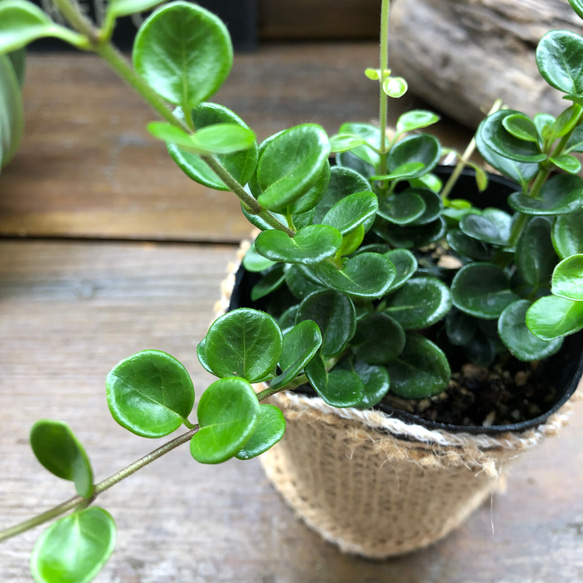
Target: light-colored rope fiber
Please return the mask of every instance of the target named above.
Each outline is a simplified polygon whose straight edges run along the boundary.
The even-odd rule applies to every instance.
[[[374,558],[382,558],[407,552],[433,543],[455,528],[495,490],[509,465],[514,459],[546,438],[557,434],[567,422],[572,408],[567,404],[540,426],[521,433],[510,432],[497,436],[450,432],[408,423],[379,411],[331,407],[320,399],[285,391],[269,399],[283,411],[287,424],[285,439],[260,458],[267,476],[286,501],[308,525],[344,551]],[[244,242],[239,249],[236,262],[229,264],[227,278],[221,285],[221,299],[216,305],[217,317],[228,309],[236,272],[250,242]]]

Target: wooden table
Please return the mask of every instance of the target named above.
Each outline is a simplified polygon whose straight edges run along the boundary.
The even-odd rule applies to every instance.
[[[27,445],[30,426],[39,418],[60,419],[69,423],[90,453],[97,479],[103,478],[159,445],[124,432],[110,417],[104,395],[104,375],[121,359],[143,348],[156,348],[174,354],[191,370],[199,396],[211,378],[196,361],[195,346],[208,327],[226,264],[235,257],[236,241],[249,230],[228,195],[197,189],[166,161],[163,147],[148,138],[142,126],[151,116],[108,72],[90,57],[32,57],[27,91],[28,127],[22,150],[0,182],[0,330],[0,529],[70,497],[73,488],[41,469]],[[182,447],[103,495],[98,502],[114,514],[119,530],[117,551],[95,582],[110,583],[555,583],[583,581],[583,403],[576,403],[572,425],[517,463],[506,488],[480,509],[459,530],[430,549],[388,561],[374,562],[341,554],[298,521],[267,482],[257,460],[203,467]],[[235,73],[234,85],[222,93],[224,103],[234,100],[260,135],[324,113],[324,126],[331,132],[342,118],[369,119],[362,102],[374,107],[376,96],[357,74],[375,58],[372,45],[271,47],[237,58],[245,73]],[[40,528],[0,546],[0,582],[29,582],[28,557]],[[337,87],[332,104],[322,103],[318,95],[327,87]],[[298,89],[294,74],[308,83],[308,89]],[[465,133],[454,129],[446,134],[454,141]],[[256,81],[236,87],[243,78]],[[311,61],[319,58],[320,71]]]

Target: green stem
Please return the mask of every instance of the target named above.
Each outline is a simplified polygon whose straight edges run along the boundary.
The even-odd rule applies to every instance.
[[[76,2],[72,2],[69,0],[52,0],[54,5],[66,20],[80,33],[85,36],[92,46],[95,47],[100,41],[99,36],[91,21],[80,11]]]
[[[384,91],[383,84],[388,66],[389,59],[388,50],[388,37],[390,4],[390,0],[382,0],[381,15],[380,42],[380,72],[379,87],[380,91],[379,100],[379,110],[380,140],[380,159],[378,171],[379,175],[385,175],[387,172],[386,168],[388,151],[387,146],[387,138],[386,134],[387,130],[388,114],[388,97]]]
[[[198,424],[190,430],[153,451],[99,483],[95,486],[94,493],[90,501],[92,501],[100,494],[134,473],[181,445],[189,441],[192,437],[199,429]],[[87,504],[88,499],[81,496],[75,496],[49,510],[21,523],[7,529],[0,531],[0,542],[4,541],[56,518],[74,509]]]
[[[468,162],[475,150],[476,146],[475,138],[472,138],[466,149],[462,155],[450,177],[441,192],[441,198],[444,203],[448,200],[448,197]],[[499,99],[494,102],[494,103],[487,115],[490,115],[500,110],[503,105],[503,101]]]

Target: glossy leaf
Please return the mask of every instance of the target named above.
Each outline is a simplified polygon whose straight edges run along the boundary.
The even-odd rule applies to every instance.
[[[312,225],[300,229],[293,238],[282,231],[274,230],[265,231],[259,234],[255,243],[256,250],[265,257],[273,261],[284,261],[288,263],[308,265],[317,264],[334,255],[342,245],[342,236],[338,230],[330,226],[324,225]]]
[[[58,520],[42,533],[34,547],[30,562],[32,576],[36,583],[89,583],[101,570],[113,552],[116,541],[116,529],[114,520],[108,512],[99,507],[92,506],[72,513]]]
[[[552,125],[551,130],[553,136],[559,137],[563,137],[573,130],[578,122],[581,111],[581,106],[574,104],[561,112],[561,113]]]
[[[330,144],[324,130],[316,124],[304,124],[285,131],[270,141],[261,155],[257,169],[257,183],[262,192],[258,197],[259,203],[265,208],[275,211],[281,211],[308,191],[321,176],[322,169],[327,160],[330,153]]]
[[[221,20],[209,11],[189,2],[179,1],[166,5],[153,13],[140,28],[136,36],[133,49],[133,61],[135,69],[155,92],[170,103],[181,106],[184,111],[188,111],[207,99],[216,92],[223,83],[231,70],[233,58],[233,50],[228,32]]]
[[[251,382],[258,382],[274,371],[281,355],[283,343],[282,333],[276,321],[266,313],[248,308],[242,308],[227,313],[215,320],[209,329],[205,342],[205,359],[208,365],[216,376],[223,377],[239,376]]]
[[[286,285],[294,296],[298,299],[302,300],[313,292],[323,290],[322,285],[314,282],[310,279],[306,277],[302,270],[297,265],[286,265],[285,271]]]
[[[583,328],[583,302],[571,300],[553,295],[549,295],[538,299],[528,310],[526,314],[526,323],[531,332],[541,339],[548,341],[577,332]]]
[[[405,225],[411,223],[423,215],[426,207],[423,199],[416,191],[410,190],[410,191],[402,193],[389,197],[383,197],[380,202],[378,211],[378,215],[390,222],[399,225]]]
[[[219,379],[210,385],[201,396],[197,411],[198,422],[200,429],[193,437],[190,443],[190,449],[192,457],[201,463],[212,464],[221,463],[234,456],[242,449],[253,434],[260,414],[260,406],[252,387],[245,379],[237,377],[228,377]]]
[[[351,299],[342,293],[330,290],[315,292],[304,299],[300,305],[297,315],[297,322],[306,320],[315,322],[320,330],[322,338],[321,351],[324,357],[334,356],[342,352],[355,333],[356,329],[356,317],[354,305]]]
[[[388,291],[396,274],[396,270],[393,264],[384,256],[376,253],[361,253],[347,260],[342,270],[328,263],[322,263],[312,267],[310,271],[326,285],[335,290],[353,296],[368,299],[379,298]]]
[[[310,188],[288,206],[285,211],[285,215],[292,215],[296,229],[312,224],[313,213],[315,207],[323,197],[328,187],[331,172],[329,161],[326,161],[323,165],[319,174]],[[302,218],[307,215],[309,219],[306,223],[302,223]]]
[[[357,358],[370,365],[384,365],[398,356],[404,348],[405,342],[405,334],[401,325],[388,315],[380,312],[373,312],[359,320],[356,334],[350,343]]]
[[[511,135],[521,140],[531,142],[538,144],[539,138],[537,129],[533,121],[525,115],[520,113],[515,113],[502,118],[502,125]]]
[[[356,406],[362,401],[364,394],[364,386],[358,375],[354,372],[347,370],[340,369],[327,372],[322,357],[318,355],[312,359],[306,368],[306,374],[312,386],[318,395],[329,405],[340,408]]]
[[[362,400],[355,406],[360,409],[368,409],[380,402],[389,390],[390,386],[389,376],[386,368],[382,366],[370,365],[362,361],[357,360],[354,365],[354,371],[358,376],[363,384],[364,392]]]
[[[138,435],[150,438],[161,437],[171,433],[181,426],[191,412],[194,404],[194,387],[188,371],[179,361],[164,352],[153,350],[144,350],[122,361],[111,370],[106,379],[107,402],[112,416],[121,426]]]
[[[466,313],[480,318],[493,319],[499,317],[508,304],[519,299],[511,290],[508,276],[500,267],[487,263],[473,263],[465,266],[456,274],[451,286],[451,291],[453,303],[456,307]]]
[[[553,225],[551,234],[554,247],[560,258],[564,259],[575,254],[583,253],[583,208],[579,208],[568,214],[557,216]]]
[[[428,224],[440,218],[442,207],[441,197],[436,193],[428,189],[420,188],[412,188],[405,192],[409,193],[413,193],[421,197],[424,203],[425,208],[422,214],[409,224],[412,226],[416,226]]]
[[[512,218],[508,214],[501,210],[494,208],[488,208],[478,212],[472,212],[463,216],[460,221],[460,228],[464,234],[485,243],[500,246],[506,245],[510,236]]]
[[[573,9],[577,14],[580,18],[583,18],[583,0],[569,0],[569,3]]]
[[[39,420],[32,426],[30,437],[31,447],[37,459],[48,471],[61,478],[74,482],[77,493],[81,496],[88,498],[92,496],[94,488],[93,483],[93,473],[89,459],[83,447],[68,425],[64,422],[47,420]]]
[[[258,273],[270,268],[274,266],[276,263],[268,259],[258,253],[255,248],[255,243],[253,242],[245,254],[242,263],[246,270],[251,272]]]
[[[523,280],[534,286],[548,283],[558,258],[554,250],[551,239],[551,225],[549,221],[541,217],[535,217],[525,226],[518,241],[515,256],[515,261],[519,273]]]
[[[581,36],[573,32],[562,30],[554,30],[544,35],[538,43],[536,51],[536,61],[541,76],[553,87],[568,94],[577,94],[583,92],[583,72],[580,65],[583,60],[583,40]]]
[[[384,91],[386,95],[392,98],[400,98],[406,93],[408,89],[408,85],[405,79],[401,77],[390,77],[385,79],[382,86]]]
[[[270,384],[270,388],[274,389],[284,386],[295,378],[315,355],[321,347],[323,339],[318,325],[313,320],[302,320],[284,336],[282,355],[279,362],[282,373],[273,380]]]
[[[525,187],[527,182],[535,175],[538,170],[538,163],[528,163],[512,160],[498,153],[487,144],[483,137],[483,130],[486,120],[484,120],[480,125],[475,136],[476,144],[479,151],[486,162],[501,173]]]
[[[477,329],[476,319],[468,315],[461,311],[454,308],[447,314],[446,321],[446,333],[449,340],[454,346],[465,346],[471,341],[475,334]]]
[[[347,255],[350,255],[355,252],[359,249],[364,239],[366,233],[365,232],[364,224],[360,224],[357,228],[343,236],[342,244],[338,252],[339,256],[343,257]]]
[[[147,11],[152,9],[161,4],[163,0],[109,0],[107,7],[107,17],[113,18],[117,18]]]
[[[283,264],[277,264],[266,273],[259,282],[256,283],[251,290],[251,300],[256,301],[270,294],[282,286],[285,280],[284,268]]]
[[[561,174],[551,177],[541,188],[540,194],[536,199],[518,192],[510,195],[508,202],[512,208],[522,213],[532,215],[553,215],[570,213],[576,210],[580,207],[580,199],[583,188],[583,179],[577,176],[565,174]]]
[[[322,221],[322,225],[328,225],[338,229],[342,235],[345,235],[375,216],[378,208],[378,201],[377,196],[372,192],[368,191],[350,194],[339,201],[327,212]]]
[[[568,154],[563,155],[551,158],[550,161],[554,164],[560,169],[571,174],[577,174],[581,169],[581,162],[576,158]]]
[[[247,460],[258,456],[268,450],[281,440],[285,432],[286,423],[283,414],[279,408],[269,404],[261,404],[259,410],[259,417],[253,433],[245,445],[235,456],[241,460]]]
[[[436,138],[428,134],[415,134],[407,137],[401,140],[391,149],[387,158],[387,167],[389,172],[393,171],[404,164],[419,162],[425,166],[412,177],[419,177],[431,171],[438,163],[441,156],[441,146]]]
[[[197,357],[201,365],[205,370],[211,374],[215,374],[206,361],[206,350],[205,348],[206,338],[203,338],[197,345],[196,352],[197,350]]]
[[[446,222],[441,216],[439,219],[425,225],[402,226],[394,225],[387,223],[381,225],[375,224],[374,230],[381,238],[389,243],[393,246],[398,248],[413,249],[425,246],[430,244],[444,236],[446,232]]]
[[[87,48],[87,42],[83,36],[53,22],[43,10],[31,2],[24,0],[1,0],[0,5],[0,54],[4,54],[21,48],[38,39],[46,37],[54,37],[80,48]]]
[[[426,338],[415,334],[409,334],[404,349],[399,357],[389,363],[387,367],[391,383],[391,392],[401,397],[415,399],[429,397],[439,393],[447,387],[451,374],[450,368],[446,357],[438,347]]]
[[[383,181],[399,181],[413,179],[418,173],[418,172],[424,168],[424,164],[420,162],[410,162],[397,167],[391,173],[384,175],[377,175],[370,177],[372,180]]]
[[[377,166],[379,162],[379,155],[374,149],[378,150],[380,146],[380,132],[379,128],[370,124],[358,123],[345,123],[340,126],[339,133],[346,133],[360,137],[366,141],[373,148],[366,146],[360,146],[351,150],[350,154],[355,156],[373,167]],[[359,190],[366,190],[366,188]]]
[[[396,126],[397,135],[405,132],[409,132],[427,127],[434,124],[440,120],[439,116],[432,112],[424,110],[412,110],[402,114],[398,119]]]
[[[397,322],[406,330],[417,330],[428,327],[445,317],[451,308],[452,303],[448,287],[436,278],[426,277],[416,277],[408,281],[396,292],[386,298],[386,306],[383,311]]]
[[[453,229],[447,233],[447,242],[459,255],[471,258],[480,261],[487,261],[491,259],[494,252],[493,248],[484,242],[464,234],[461,230]]]
[[[20,87],[13,67],[8,57],[4,55],[0,55],[0,168],[6,165],[12,158],[16,152],[22,139],[24,130],[24,107]]]
[[[542,340],[534,335],[527,327],[526,322],[526,315],[527,311],[531,305],[531,302],[524,300],[519,300],[507,306],[501,315],[498,321],[498,329],[500,337],[510,352],[518,359],[524,361],[530,361],[543,359],[557,352],[560,348],[562,344],[562,339],[547,341]]]
[[[364,138],[350,134],[343,133],[345,134],[336,134],[330,138],[331,152],[339,153],[340,152],[345,152],[353,149],[364,144],[365,142]]]
[[[405,249],[395,249],[384,253],[384,256],[392,262],[396,270],[396,274],[388,292],[392,293],[404,285],[414,274],[417,268],[417,261],[413,253]]]
[[[552,294],[572,300],[583,301],[583,254],[578,254],[567,258],[562,261],[557,265],[552,274]]]
[[[546,160],[546,155],[540,151],[538,144],[531,142],[526,142],[514,136],[508,132],[504,126],[504,120],[520,114],[520,112],[511,109],[499,111],[490,115],[481,123],[478,131],[481,138],[488,147],[498,154],[513,161],[527,163],[540,162]]]

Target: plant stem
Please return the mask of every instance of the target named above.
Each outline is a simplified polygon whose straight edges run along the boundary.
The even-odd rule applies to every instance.
[[[80,33],[85,36],[92,46],[95,47],[99,42],[99,36],[91,21],[86,18],[79,9],[78,4],[69,0],[53,0],[54,5],[66,20]]]
[[[379,87],[380,91],[379,100],[380,149],[380,159],[378,171],[379,175],[385,175],[388,151],[387,146],[387,138],[386,134],[387,130],[388,112],[388,97],[383,88],[386,72],[388,68],[389,55],[388,54],[388,35],[390,4],[390,0],[382,0],[381,15],[380,42],[380,70]]]
[[[200,426],[196,425],[190,430],[167,443],[97,484],[96,484],[93,495],[90,499],[80,496],[75,496],[64,502],[28,520],[7,529],[0,531],[0,542],[4,541],[56,518],[74,509],[94,501],[98,495],[167,453],[191,439],[194,434],[198,432]]]
[[[450,193],[457,181],[467,163],[474,152],[476,147],[476,143],[475,138],[472,138],[466,149],[459,160],[455,168],[443,189],[442,190],[440,195],[443,203],[447,200]],[[487,115],[490,115],[500,110],[503,105],[503,101],[499,99],[494,102],[494,103]]]

